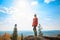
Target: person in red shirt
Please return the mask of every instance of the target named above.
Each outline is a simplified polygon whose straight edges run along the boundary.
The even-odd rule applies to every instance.
[[[32,23],[34,34],[36,36],[37,36],[37,32],[36,28],[38,24],[38,19],[36,15],[37,14],[34,14],[33,23]]]

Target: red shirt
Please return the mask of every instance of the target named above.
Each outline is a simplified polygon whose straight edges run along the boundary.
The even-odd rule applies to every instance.
[[[38,24],[38,18],[36,17],[32,19],[34,20],[33,21],[32,26],[37,26]]]

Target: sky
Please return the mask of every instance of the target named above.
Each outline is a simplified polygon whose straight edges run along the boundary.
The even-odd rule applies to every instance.
[[[33,29],[32,25],[32,21],[35,13],[36,14],[37,14],[38,19],[38,23],[37,30],[38,30],[39,23],[41,26],[43,31],[44,30],[60,30],[60,0],[0,0],[0,31],[12,31],[14,29],[14,25],[17,24],[17,27],[18,31],[32,31]]]

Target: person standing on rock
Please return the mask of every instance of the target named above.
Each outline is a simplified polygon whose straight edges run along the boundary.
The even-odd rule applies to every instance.
[[[34,14],[33,23],[32,23],[34,34],[36,37],[37,35],[37,29],[36,28],[38,24],[38,19],[36,15],[37,14]]]

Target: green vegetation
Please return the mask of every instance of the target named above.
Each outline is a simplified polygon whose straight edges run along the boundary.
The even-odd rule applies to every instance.
[[[43,33],[41,31],[42,29],[40,23],[38,27],[39,36],[43,36]]]
[[[12,37],[12,40],[17,40],[18,35],[17,32],[17,24],[15,24],[15,26]]]

